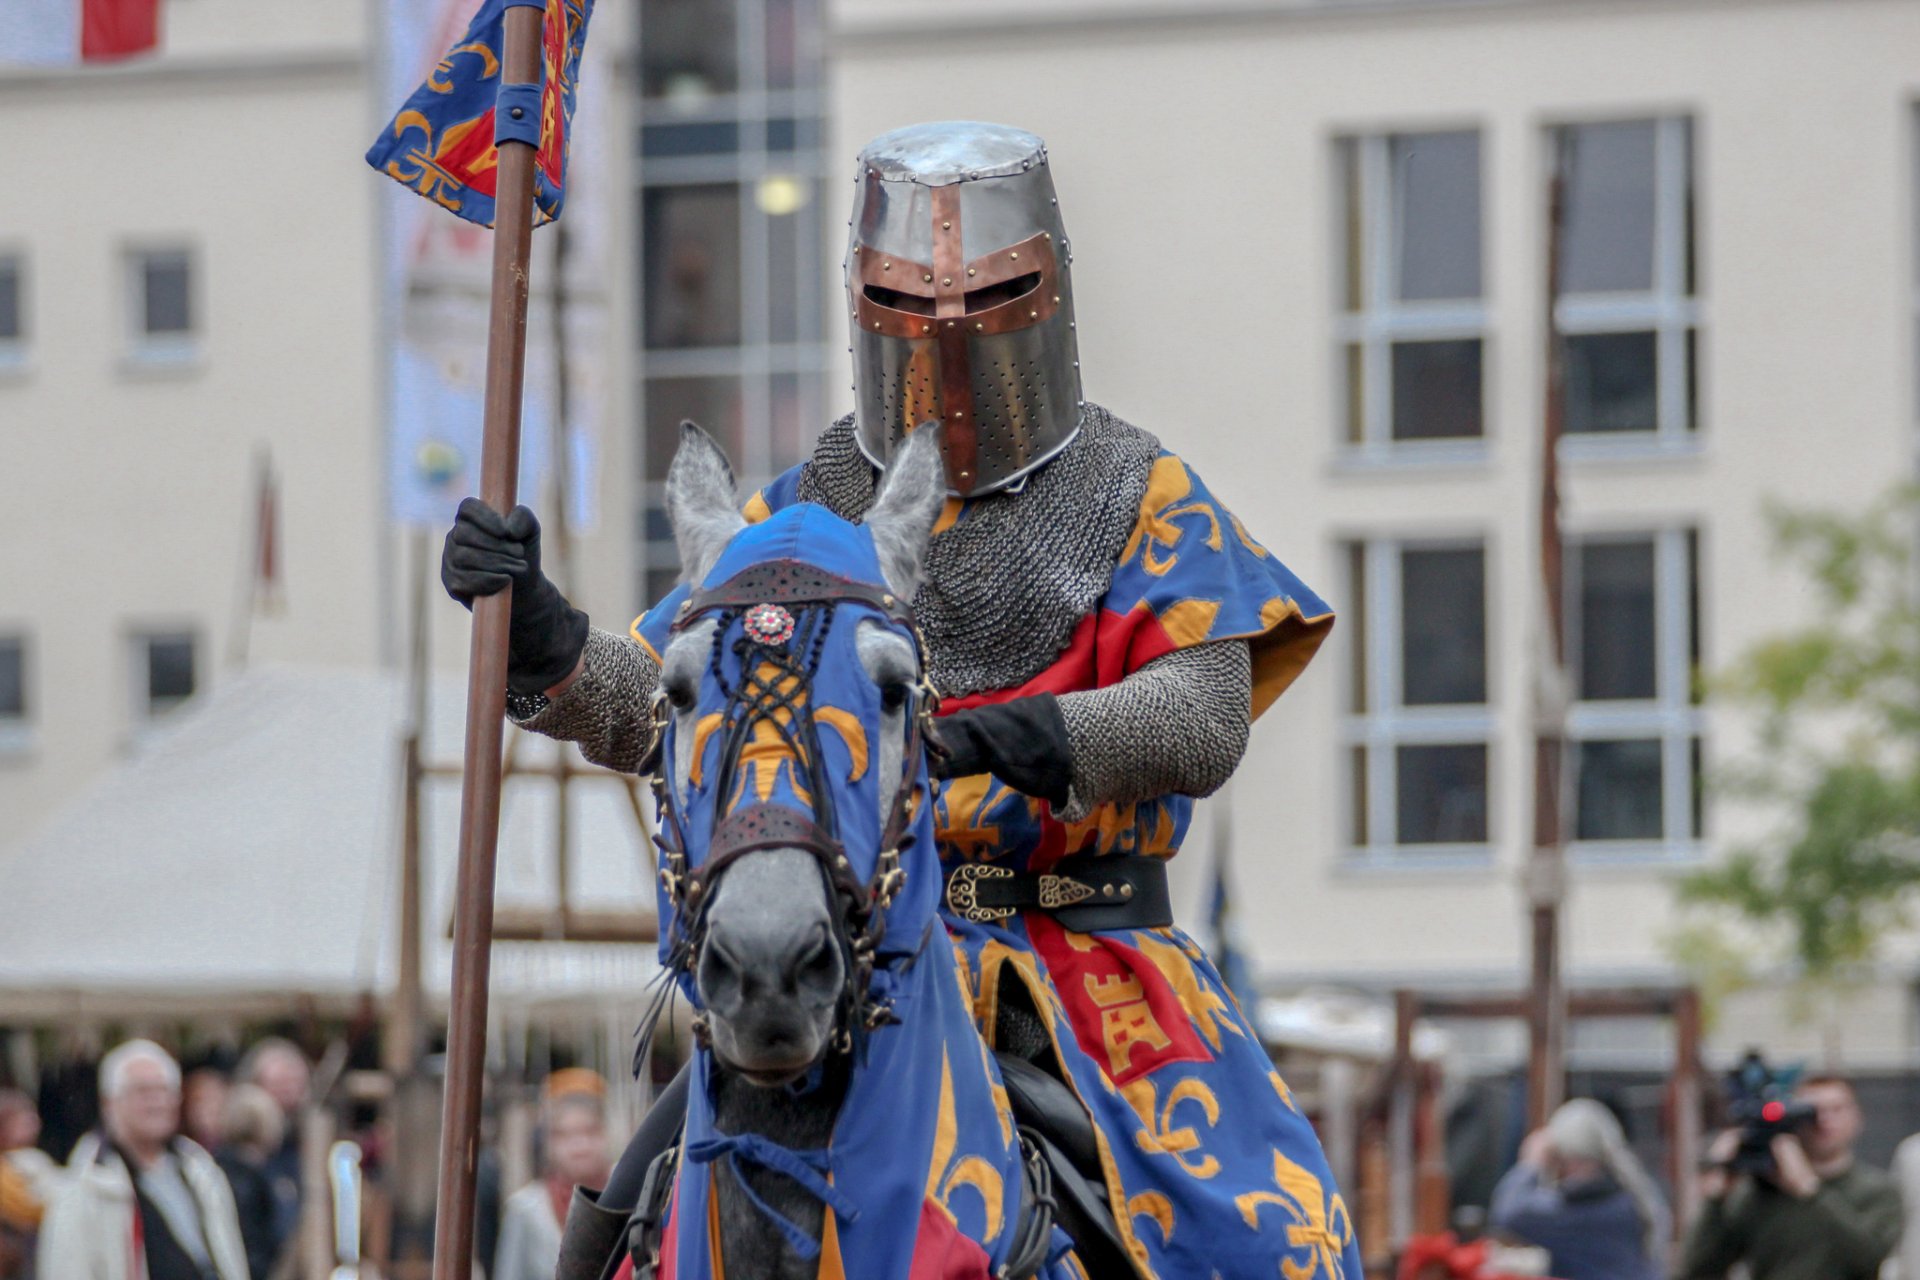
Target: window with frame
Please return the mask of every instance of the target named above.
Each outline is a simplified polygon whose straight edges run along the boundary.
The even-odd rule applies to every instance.
[[[0,252],[0,368],[20,361],[24,356],[27,336],[26,327],[25,266],[23,256],[17,253]]]
[[[167,363],[189,360],[199,353],[199,330],[197,287],[194,255],[190,250],[178,248],[132,250],[127,257],[128,330],[132,357],[140,362]]]
[[[1551,130],[1552,158],[1563,184],[1556,314],[1563,365],[1563,430],[1576,449],[1598,439],[1683,447],[1694,439],[1700,420],[1699,335],[1693,129],[1686,116],[1564,125]]]
[[[136,719],[149,720],[163,716],[191,698],[197,689],[197,637],[189,631],[156,631],[135,634],[132,641],[133,692]]]
[[[1493,716],[1490,704],[1486,549],[1482,539],[1374,540],[1347,544],[1350,656],[1347,716],[1348,844],[1355,858],[1379,860],[1464,858],[1483,861],[1489,853]]]
[[[27,744],[30,726],[30,704],[28,694],[27,642],[25,635],[16,634],[0,634],[0,751],[21,749]]]
[[[1487,321],[1482,264],[1482,146],[1478,130],[1457,130],[1350,137],[1336,141],[1343,269],[1336,332],[1345,444],[1354,452],[1405,456],[1408,451],[1478,440],[1486,434],[1484,376]]]
[[[1686,853],[1702,838],[1704,823],[1701,764],[1704,717],[1696,674],[1700,661],[1697,533],[1671,528],[1651,533],[1595,535],[1568,541],[1564,563],[1567,658],[1576,698],[1568,722],[1575,805],[1570,831],[1576,848],[1587,851]]]
[[[678,561],[665,511],[664,483],[683,419],[701,424],[726,448],[745,489],[763,484],[802,459],[822,425],[826,401],[825,276],[820,267],[828,177],[819,0],[652,0],[640,9],[639,191],[640,283],[640,592],[648,604],[662,598],[678,580]]]

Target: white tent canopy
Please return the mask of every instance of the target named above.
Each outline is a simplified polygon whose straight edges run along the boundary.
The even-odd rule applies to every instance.
[[[0,860],[0,1018],[27,1019],[285,1011],[304,1004],[333,1008],[391,991],[395,981],[407,690],[393,673],[265,667],[239,675],[185,709]],[[495,944],[492,972],[494,1003],[504,1009],[559,1003],[604,1008],[610,1000],[639,1002],[641,988],[656,970],[651,945],[524,942]],[[571,905],[591,910],[652,908],[652,857],[624,788],[614,779],[575,780],[568,804]],[[495,901],[501,906],[553,909],[556,889],[556,787],[551,777],[522,776],[505,784]],[[423,784],[424,980],[429,1002],[442,1001],[450,983],[449,942],[458,818],[458,780],[434,779]],[[455,681],[433,684],[424,755],[429,764],[459,759],[464,699]],[[523,763],[553,762],[555,744],[509,731]]]

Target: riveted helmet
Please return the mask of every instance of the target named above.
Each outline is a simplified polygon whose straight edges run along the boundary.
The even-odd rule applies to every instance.
[[[881,466],[907,432],[932,419],[941,422],[948,489],[973,497],[1014,484],[1066,446],[1078,431],[1083,413],[1069,276],[1070,254],[1042,139],[1030,133],[994,123],[945,122],[916,125],[882,135],[862,151],[846,269],[853,336],[857,441],[868,458]]]

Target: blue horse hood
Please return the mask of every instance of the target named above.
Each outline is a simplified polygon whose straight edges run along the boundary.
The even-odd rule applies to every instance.
[[[717,586],[756,564],[774,560],[800,560],[843,578],[882,587],[886,585],[869,530],[849,522],[823,506],[803,502],[780,510],[762,522],[748,526],[735,536],[701,582],[703,587]]]

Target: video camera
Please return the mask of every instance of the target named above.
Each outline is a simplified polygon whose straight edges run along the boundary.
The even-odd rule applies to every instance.
[[[1750,1050],[1738,1067],[1728,1073],[1729,1113],[1740,1134],[1739,1147],[1727,1167],[1732,1171],[1771,1177],[1777,1171],[1771,1144],[1777,1136],[1802,1133],[1816,1121],[1818,1113],[1814,1105],[1794,1099],[1793,1094],[1801,1069],[1776,1070],[1768,1066],[1759,1050]]]

